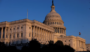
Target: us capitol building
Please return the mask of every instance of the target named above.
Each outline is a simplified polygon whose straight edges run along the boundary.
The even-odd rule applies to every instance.
[[[62,20],[60,15],[55,11],[55,7],[53,2],[52,0],[52,4],[50,13],[47,14],[44,21],[42,22],[44,23],[38,22],[40,21],[26,19],[20,20],[10,22],[4,21],[6,22],[0,22],[0,42],[4,42],[6,44],[14,44],[21,43],[25,43],[25,41],[27,42],[33,40],[31,39],[36,39],[42,44],[48,44],[48,41],[52,40],[53,42],[54,40],[54,43],[59,40],[63,42],[64,45],[68,45],[70,46],[77,51],[86,51],[87,49],[85,42],[85,39],[82,38],[77,36],[78,37],[72,36],[66,36],[66,26],[65,28],[64,24],[63,20]],[[89,47],[90,49],[90,46]]]

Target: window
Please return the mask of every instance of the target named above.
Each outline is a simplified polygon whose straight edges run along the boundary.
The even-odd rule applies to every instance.
[[[20,28],[23,29],[23,27]]]
[[[19,29],[19,27],[16,28]]]
[[[59,30],[58,28],[58,32],[59,34]]]
[[[17,33],[17,38],[19,38],[19,33]]]
[[[10,37],[11,39],[11,35],[10,33]]]
[[[55,32],[58,32],[56,30],[55,28]]]
[[[5,36],[5,34],[3,34],[3,39]]]
[[[70,40],[69,41],[70,43]]]
[[[53,23],[54,25],[54,22]]]
[[[14,33],[13,38],[15,38],[15,34]]]
[[[11,31],[11,28],[10,29]]]
[[[56,25],[56,22],[55,23]]]
[[[21,37],[23,37],[23,33],[21,33]]]
[[[14,29],[15,31],[15,28]]]

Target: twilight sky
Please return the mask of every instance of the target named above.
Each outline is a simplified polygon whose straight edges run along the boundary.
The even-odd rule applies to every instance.
[[[54,0],[54,3],[56,12],[60,14],[62,18],[63,22],[64,20],[64,25],[66,28],[66,35],[68,36],[72,35],[77,36],[79,36],[79,32],[81,32],[81,33],[80,37],[84,38],[86,41],[86,43],[90,43],[90,0]],[[28,19],[32,20],[36,20],[40,22],[43,22],[45,18],[45,17],[51,10],[52,0],[0,0],[0,22],[6,21],[10,22],[12,21],[19,20],[27,18],[27,8],[28,10]]]

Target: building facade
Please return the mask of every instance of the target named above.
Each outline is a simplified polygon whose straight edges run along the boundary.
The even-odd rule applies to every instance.
[[[52,0],[52,4],[50,13],[47,14],[44,21],[42,22],[44,23],[38,22],[40,21],[26,19],[20,20],[10,22],[4,21],[6,22],[0,22],[0,42],[5,42],[5,44],[10,44],[8,43],[13,44],[25,43],[25,40],[27,42],[33,40],[31,39],[36,39],[42,44],[48,44],[48,41],[52,40],[53,42],[54,40],[54,43],[59,40],[63,42],[65,46],[66,45],[69,45],[70,46],[77,51],[86,51],[86,48],[85,39],[84,39],[80,37],[70,36],[66,36],[66,26],[65,28],[64,24],[63,20],[62,20],[60,15],[55,11],[55,7],[53,2]]]
[[[90,44],[86,44],[86,47],[87,51],[90,51]]]

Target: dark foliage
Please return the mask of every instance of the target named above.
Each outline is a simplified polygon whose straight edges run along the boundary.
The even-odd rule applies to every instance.
[[[61,52],[74,52],[75,50],[69,46],[65,45],[63,45],[63,42],[59,41],[58,40],[55,44],[53,41],[48,42],[50,43],[46,45],[44,43],[42,49],[41,46],[43,44],[41,44],[36,40],[35,39],[31,41],[28,43],[28,46],[24,46],[23,45],[22,50],[18,50],[15,46],[7,46],[3,43],[0,42],[0,50],[7,51],[20,51],[20,52],[24,51],[28,51],[37,52],[35,51],[40,52],[58,52],[56,51]]]

